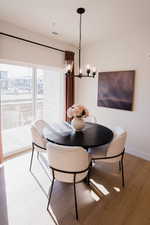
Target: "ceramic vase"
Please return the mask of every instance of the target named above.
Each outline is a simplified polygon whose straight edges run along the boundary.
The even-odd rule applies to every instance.
[[[71,124],[74,130],[76,131],[80,131],[84,128],[85,124],[84,120],[82,119],[84,118],[78,118],[76,117],[72,119]]]

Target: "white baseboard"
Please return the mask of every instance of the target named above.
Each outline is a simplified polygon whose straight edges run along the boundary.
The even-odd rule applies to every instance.
[[[148,153],[140,152],[132,148],[127,148],[126,151],[126,153],[128,153],[132,155],[136,156],[140,158],[142,158],[146,160],[150,161],[150,151],[148,155]]]

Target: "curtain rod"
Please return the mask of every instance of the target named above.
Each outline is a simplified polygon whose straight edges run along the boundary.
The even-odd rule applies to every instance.
[[[12,35],[6,33],[0,32],[0,36],[1,35],[9,37],[20,40],[26,42],[40,46],[44,47],[58,51],[65,53],[67,51],[60,49],[54,47],[39,43],[40,42],[36,42],[26,39]]]

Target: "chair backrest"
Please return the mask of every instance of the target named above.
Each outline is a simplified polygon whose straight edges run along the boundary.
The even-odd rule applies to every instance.
[[[49,127],[48,123],[44,122],[46,121],[40,120],[36,120],[38,121],[33,122],[31,126],[32,141],[36,144],[43,148],[46,148],[47,141],[44,137],[43,134],[43,130],[45,127]]]
[[[48,158],[49,162],[49,166],[54,168],[68,172],[77,172],[82,171],[88,168],[89,164],[89,158],[88,153],[84,148],[80,147],[65,146],[59,145],[49,142],[47,145]],[[69,183],[73,183],[74,177],[74,175],[69,173],[58,172],[54,171],[55,179],[56,179],[60,181]],[[76,180],[74,181],[78,182],[84,179],[87,175],[88,171],[85,172],[81,173],[80,173],[76,175]]]
[[[126,139],[127,137],[127,132],[121,128],[120,127],[116,127],[114,130],[114,136],[112,141],[109,146],[107,150],[107,152],[106,156],[108,157],[118,155],[124,151]],[[117,161],[121,159],[121,155],[120,157],[114,158],[109,161],[115,162],[113,161]]]
[[[48,127],[50,127],[48,123],[43,120],[36,120],[35,123],[34,121],[32,125],[36,127],[41,135],[42,137],[43,135],[43,129],[46,127],[50,128]]]

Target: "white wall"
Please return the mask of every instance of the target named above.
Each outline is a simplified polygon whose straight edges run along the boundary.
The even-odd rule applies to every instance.
[[[146,32],[140,32],[140,28],[138,34],[131,33],[121,37],[121,35],[110,41],[108,36],[106,41],[101,43],[100,41],[90,46],[84,50],[83,56],[84,60],[84,64],[95,64],[99,71],[110,71],[134,69],[136,70],[135,85],[134,108],[132,112],[108,108],[100,107],[97,106],[97,96],[98,80],[98,76],[94,79],[83,78],[76,81],[76,103],[81,103],[86,105],[92,113],[94,113],[100,123],[105,125],[114,127],[119,125],[127,129],[128,133],[127,147],[127,151],[133,154],[150,160],[150,40],[150,33]]]

